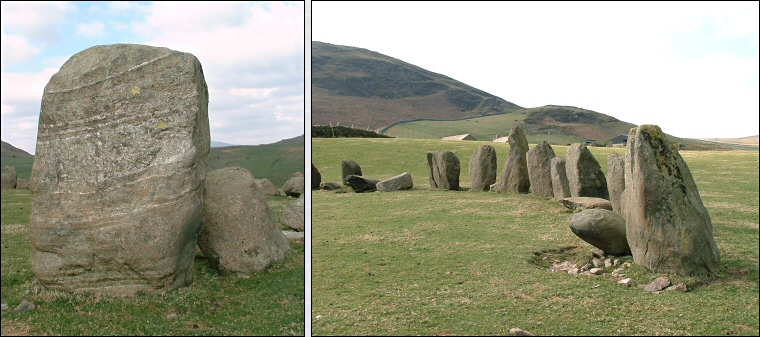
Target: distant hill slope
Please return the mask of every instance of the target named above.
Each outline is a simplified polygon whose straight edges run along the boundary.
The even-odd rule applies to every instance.
[[[365,49],[312,41],[312,125],[338,125],[377,129],[384,127],[394,122],[422,118],[451,119],[507,113],[515,111],[521,107],[508,101],[445,76],[379,53]]]
[[[249,170],[256,179],[267,178],[280,188],[285,182],[289,178],[296,172],[304,173],[305,151],[304,135],[282,140],[276,143],[251,146],[249,145],[211,148],[207,157],[207,170],[230,166],[238,166]],[[20,150],[24,153],[14,152],[15,147],[3,141],[0,167],[9,166],[15,166],[18,178],[29,179],[34,160],[34,156]]]
[[[249,170],[256,179],[266,178],[273,182],[278,188],[282,188],[285,182],[296,172],[305,173],[305,150],[304,135],[282,140],[272,144],[254,145],[243,145],[213,148],[209,152],[207,159],[207,171],[224,167],[237,166]]]
[[[31,158],[34,156],[4,141],[0,141],[1,143],[1,150],[0,155],[1,157],[22,158]]]

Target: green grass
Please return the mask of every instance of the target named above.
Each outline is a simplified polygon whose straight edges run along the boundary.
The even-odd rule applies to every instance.
[[[2,334],[59,335],[305,335],[305,259],[304,244],[291,241],[290,249],[285,258],[261,272],[255,273],[248,278],[220,275],[202,258],[196,258],[194,282],[189,286],[161,295],[141,295],[130,297],[95,296],[47,290],[34,278],[29,260],[30,248],[28,232],[31,199],[29,190],[2,190],[2,302],[9,304],[11,310],[2,312]],[[269,197],[268,201],[278,219],[285,204],[296,200],[288,197]],[[36,310],[16,313],[12,310],[24,298],[36,304]],[[177,319],[167,319],[169,313],[179,314]]]
[[[620,285],[609,275],[597,276],[550,273],[546,267],[556,259],[590,260],[590,246],[570,232],[568,220],[571,212],[552,199],[526,194],[431,190],[427,179],[426,152],[434,150],[453,150],[461,161],[460,185],[469,187],[468,160],[481,144],[493,145],[497,149],[499,173],[506,159],[509,145],[480,142],[401,139],[312,139],[312,160],[326,180],[339,181],[341,160],[352,159],[361,165],[364,175],[382,180],[406,171],[413,175],[415,186],[410,192],[340,193],[316,190],[312,194],[312,334],[322,335],[505,335],[514,326],[542,335],[758,335],[758,151],[682,151],[712,219],[715,238],[722,255],[720,274],[710,277],[688,277],[654,273],[635,264],[626,273],[640,285],[649,283],[659,276],[669,276],[674,283],[685,283],[690,291],[649,294],[638,288]],[[624,152],[624,148],[589,148],[606,173],[608,152]],[[552,146],[557,156],[564,156],[567,146]]]

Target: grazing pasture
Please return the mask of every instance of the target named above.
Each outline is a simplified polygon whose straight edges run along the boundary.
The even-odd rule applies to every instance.
[[[714,235],[721,254],[721,268],[717,276],[693,277],[654,273],[634,263],[624,273],[635,281],[633,286],[620,285],[610,274],[616,267],[607,267],[605,275],[575,275],[547,270],[556,261],[591,262],[591,246],[574,235],[569,228],[570,211],[553,199],[527,194],[432,190],[429,185],[426,152],[449,150],[457,154],[461,163],[460,186],[469,187],[469,160],[477,148],[488,143],[496,148],[500,174],[507,157],[509,144],[477,141],[450,141],[415,139],[312,139],[312,162],[321,171],[323,181],[340,181],[341,161],[351,159],[360,165],[365,176],[382,180],[408,171],[414,179],[414,187],[408,191],[355,193],[348,190],[312,191],[311,219],[312,255],[312,334],[323,335],[506,335],[511,328],[521,328],[538,335],[758,335],[758,298],[758,151],[681,151],[712,220]],[[684,283],[689,291],[669,291],[654,295],[638,287],[663,276],[669,277],[673,284]],[[613,151],[624,154],[625,148],[589,147],[606,174],[608,154]],[[565,156],[566,146],[552,146],[557,156]],[[622,262],[634,262],[631,256],[622,258]]]
[[[223,276],[209,266],[204,258],[196,257],[194,281],[190,286],[160,295],[141,295],[130,297],[98,296],[47,290],[35,278],[29,261],[31,250],[28,233],[31,195],[29,190],[2,190],[2,303],[9,304],[9,310],[2,310],[2,335],[240,335],[305,335],[305,254],[303,241],[291,241],[290,250],[283,259],[261,272],[253,274],[249,277]],[[286,204],[294,202],[294,197],[271,197],[267,199],[278,221]],[[31,311],[17,312],[13,309],[24,299],[33,302],[36,308]]]

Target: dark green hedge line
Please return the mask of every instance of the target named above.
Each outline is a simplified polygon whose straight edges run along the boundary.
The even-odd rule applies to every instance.
[[[345,138],[349,137],[364,138],[394,138],[374,131],[364,130],[341,126],[317,125],[313,125],[311,131],[311,136],[314,138]]]

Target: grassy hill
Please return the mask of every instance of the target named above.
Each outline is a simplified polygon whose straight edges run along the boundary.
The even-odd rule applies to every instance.
[[[355,159],[365,175],[382,180],[409,171],[415,184],[410,191],[364,193],[312,191],[311,244],[312,334],[317,335],[508,335],[510,328],[520,327],[537,335],[758,335],[758,151],[681,151],[712,220],[714,235],[721,253],[721,273],[712,277],[687,277],[655,273],[634,263],[625,273],[637,283],[630,287],[619,284],[610,273],[618,267],[605,268],[606,275],[596,276],[549,272],[547,267],[557,259],[591,262],[591,246],[574,235],[568,228],[571,212],[552,199],[528,194],[430,190],[425,152],[436,150],[452,150],[461,161],[460,185],[470,187],[468,161],[477,148],[487,143],[496,147],[499,173],[506,160],[509,144],[478,141],[447,141],[424,139],[316,138],[312,140],[312,160],[326,181],[340,181],[341,160]],[[689,292],[669,291],[656,295],[637,288],[663,276],[687,286]],[[606,173],[609,152],[624,152],[622,148],[589,147]],[[564,156],[568,146],[552,146],[557,156]],[[622,262],[633,262],[632,257],[625,257]]]
[[[207,170],[215,169],[230,166],[238,166],[248,169],[256,179],[267,178],[280,188],[295,172],[305,173],[305,150],[304,135],[282,140],[276,143],[251,146],[246,145],[211,148],[207,157]],[[0,166],[12,166],[16,168],[18,178],[29,179],[34,159],[32,155],[17,149],[8,143],[3,142],[1,162]]]
[[[305,173],[305,150],[304,135],[270,144],[248,146],[248,145],[211,148],[207,158],[207,166],[209,170],[232,166],[242,167],[250,171],[256,179],[267,178],[280,188],[296,172]]]
[[[513,112],[521,107],[510,102],[450,78],[376,52],[365,49],[312,41],[312,125],[341,125],[364,129],[368,127],[373,130],[398,121],[422,118],[451,119]]]
[[[343,46],[314,41],[312,45],[312,125],[348,126],[359,129],[369,128],[391,136],[403,138],[434,139],[468,133],[480,140],[492,140],[497,136],[506,136],[513,125],[521,125],[530,143],[546,140],[552,144],[569,144],[593,138],[602,145],[611,138],[628,132],[635,125],[598,112],[571,106],[548,105],[534,108],[525,108],[445,76],[379,53],[356,47]],[[730,142],[670,137],[672,141],[689,150],[709,150],[732,149],[759,150],[756,142]]]

